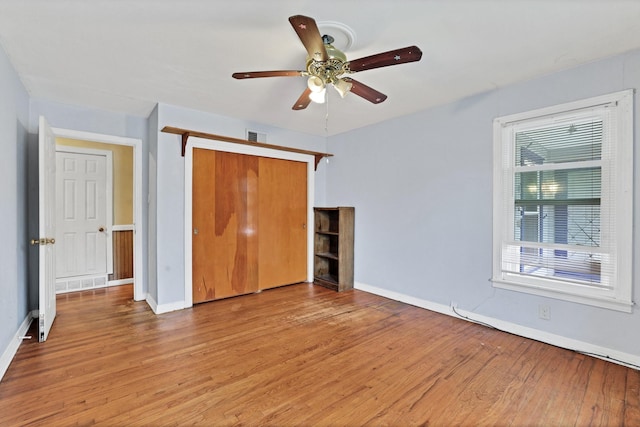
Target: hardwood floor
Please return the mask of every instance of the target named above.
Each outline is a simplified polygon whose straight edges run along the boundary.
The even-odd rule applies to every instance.
[[[338,293],[313,285],[301,284],[204,304],[189,309],[155,316],[144,302],[132,302],[132,287],[124,286],[58,296],[58,315],[47,342],[24,341],[0,385],[0,426],[27,425],[105,425],[109,426],[234,425],[312,426],[391,425],[510,425],[514,426],[597,425],[640,425],[640,372],[569,351],[358,291]]]

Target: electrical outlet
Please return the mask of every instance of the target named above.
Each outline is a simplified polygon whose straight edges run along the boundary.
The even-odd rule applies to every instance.
[[[453,310],[457,309],[457,302],[453,301],[451,301],[450,304],[450,308],[455,309]]]
[[[550,308],[548,305],[544,305],[540,304],[539,306],[538,315],[539,313],[539,318],[546,320],[550,320]]]

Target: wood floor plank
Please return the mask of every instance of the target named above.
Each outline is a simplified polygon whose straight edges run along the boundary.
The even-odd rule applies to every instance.
[[[625,390],[625,403],[624,424],[630,425],[640,419],[640,371],[636,371],[632,372],[628,372]]]
[[[47,343],[23,342],[0,384],[0,426],[96,425],[115,426],[248,425],[298,426],[405,425],[541,425],[640,425],[640,372],[632,369],[356,290],[340,293],[305,283],[199,305],[193,308],[154,316],[145,302],[134,302],[130,285],[58,296],[58,314]]]
[[[626,377],[628,373],[625,368],[611,364],[594,364],[590,373],[585,394],[580,409],[576,424],[581,425],[610,425],[619,424],[619,420],[624,419],[624,408],[626,385]]]

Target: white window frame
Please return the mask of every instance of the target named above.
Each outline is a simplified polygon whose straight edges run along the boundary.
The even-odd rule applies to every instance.
[[[610,94],[521,113],[501,117],[494,119],[493,174],[493,261],[492,282],[494,287],[596,306],[631,313],[633,304],[632,295],[633,150],[634,141],[633,128],[633,89]],[[590,110],[597,111],[606,108],[616,108],[616,113],[608,124],[615,127],[616,137],[611,140],[611,147],[616,154],[610,158],[604,154],[609,151],[603,147],[602,172],[603,189],[602,206],[615,198],[614,225],[608,238],[612,239],[614,249],[603,257],[615,254],[612,258],[613,280],[607,287],[599,288],[569,284],[549,277],[533,277],[503,271],[503,246],[514,241],[514,220],[513,211],[514,201],[513,180],[515,159],[508,168],[503,161],[505,154],[514,159],[515,153],[514,133],[518,126],[533,121],[543,124],[550,124],[587,114]],[[605,191],[605,180],[616,179],[610,187],[615,191]],[[615,174],[609,176],[608,170],[615,170]]]

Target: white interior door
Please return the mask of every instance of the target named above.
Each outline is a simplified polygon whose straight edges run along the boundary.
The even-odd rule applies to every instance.
[[[39,341],[42,342],[46,340],[56,315],[55,264],[55,186],[56,182],[55,137],[45,118],[41,116],[39,120],[39,238],[31,242],[39,245]]]
[[[105,155],[70,152],[59,150],[56,154],[56,196],[57,242],[56,275],[57,279],[93,275],[108,275],[108,234],[110,227],[107,198],[107,159]]]

